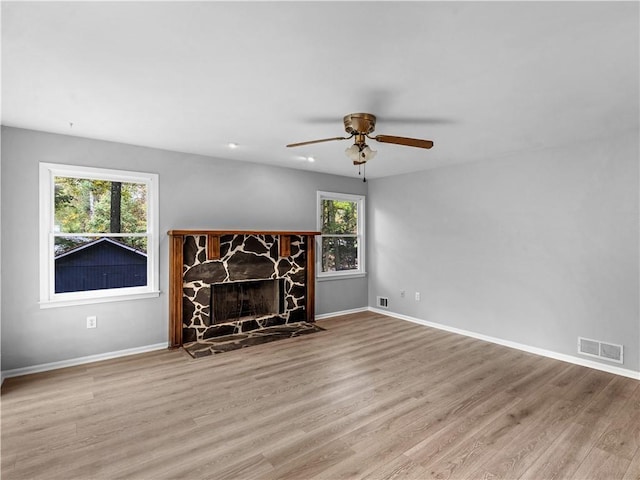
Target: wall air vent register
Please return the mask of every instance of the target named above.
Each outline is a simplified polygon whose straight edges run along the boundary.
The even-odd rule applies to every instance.
[[[586,338],[582,337],[578,337],[578,353],[580,354],[618,363],[623,363],[623,346]]]

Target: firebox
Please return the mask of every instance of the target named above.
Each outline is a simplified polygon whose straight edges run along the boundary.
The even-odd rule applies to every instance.
[[[212,313],[211,324],[217,324],[280,314],[284,312],[284,279],[267,279],[265,280],[253,280],[211,284],[211,305],[210,312]]]

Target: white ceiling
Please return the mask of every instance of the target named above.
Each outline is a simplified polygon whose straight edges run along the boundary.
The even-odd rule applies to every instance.
[[[228,158],[352,176],[358,172],[343,153],[349,142],[331,142],[293,149],[284,147],[288,143],[344,135],[342,116],[356,111],[378,115],[376,133],[431,139],[436,145],[430,150],[370,142],[379,155],[367,165],[367,176],[373,178],[604,137],[639,127],[639,2],[206,2],[2,3],[2,123],[6,125]],[[312,164],[302,158],[310,154],[317,159]],[[227,147],[229,141],[240,144],[234,151]]]

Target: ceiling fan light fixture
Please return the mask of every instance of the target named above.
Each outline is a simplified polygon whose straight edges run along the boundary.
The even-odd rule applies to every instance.
[[[357,164],[361,164],[368,161],[372,159],[376,156],[377,152],[371,149],[368,145],[364,144],[358,144],[356,143],[345,150],[345,154],[346,154],[348,158]]]
[[[377,151],[372,150],[368,145],[364,145],[364,147],[361,152],[361,158],[362,158],[366,161],[373,159],[377,154]]]
[[[350,160],[354,161],[358,161],[360,157],[360,150],[357,144],[355,144],[345,149],[345,153]]]

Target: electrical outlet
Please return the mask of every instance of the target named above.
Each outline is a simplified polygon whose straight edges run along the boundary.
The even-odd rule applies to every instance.
[[[421,297],[420,292],[415,292],[415,301],[420,301]]]
[[[89,328],[96,328],[97,326],[97,317],[95,316],[90,316],[86,317],[86,327]]]
[[[401,291],[400,292],[400,296],[401,298],[405,298],[406,292],[407,291],[403,290]]]

